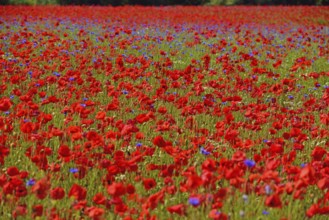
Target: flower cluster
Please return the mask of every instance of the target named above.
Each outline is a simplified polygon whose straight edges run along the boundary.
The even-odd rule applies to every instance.
[[[231,7],[122,7],[7,7],[0,7],[0,201],[7,218],[87,219],[168,219],[173,218],[202,219],[257,218],[265,215],[272,219],[291,218],[291,210],[297,210],[296,219],[329,214],[329,140],[329,86],[328,7]]]

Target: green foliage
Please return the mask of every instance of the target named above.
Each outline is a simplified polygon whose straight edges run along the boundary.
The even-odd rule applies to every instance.
[[[57,0],[0,0],[0,4],[3,5],[55,5],[61,3]]]
[[[111,5],[115,6],[124,5],[153,5],[157,6],[164,5],[202,5],[208,2],[206,1],[208,0],[58,0],[58,3],[64,5]]]
[[[51,5],[58,4],[58,1],[56,0],[36,0],[38,6],[39,5]]]
[[[208,4],[211,5],[224,5],[222,6],[227,5],[227,6],[230,5],[234,5],[241,4],[241,1],[239,0],[210,0]]]
[[[8,5],[9,4],[9,0],[0,0],[0,5]]]

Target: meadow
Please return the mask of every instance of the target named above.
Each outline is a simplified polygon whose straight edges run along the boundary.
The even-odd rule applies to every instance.
[[[329,56],[329,7],[155,7],[125,6],[121,7],[1,6],[0,14],[0,219],[151,219],[231,220],[240,219],[327,219],[329,212]]]

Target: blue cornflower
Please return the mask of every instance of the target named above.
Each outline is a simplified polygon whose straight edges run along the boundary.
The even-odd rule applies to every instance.
[[[69,81],[74,81],[75,79],[75,77],[71,77],[70,76]]]
[[[60,77],[60,74],[57,72],[53,72],[53,73],[56,77]]]
[[[136,147],[142,147],[142,143],[138,142],[136,145]]]
[[[200,202],[199,198],[195,197],[191,197],[191,199],[190,197],[188,201],[189,203],[190,204],[194,206],[198,206],[200,203]]]
[[[251,168],[255,166],[256,165],[255,161],[249,159],[245,159],[247,160],[244,160],[244,164],[249,168]]]
[[[84,96],[83,101],[87,101],[89,99],[85,97]]]
[[[264,210],[262,212],[263,215],[268,215],[270,213],[268,211]]]
[[[201,146],[200,151],[203,155],[208,155],[211,153],[209,152],[205,149],[202,147]]]
[[[291,101],[294,97],[292,95],[289,95],[288,97]]]
[[[122,92],[125,96],[126,95],[129,93],[127,90],[122,90]]]
[[[71,172],[73,174],[79,172],[78,168],[70,168],[69,172],[70,170],[70,174]]]
[[[265,192],[267,195],[271,194],[272,191],[270,186],[268,185],[266,185],[265,188]]]
[[[35,180],[33,179],[31,179],[26,182],[26,186],[33,186],[35,184]]]
[[[79,105],[83,107],[85,108],[86,106],[86,104],[82,103],[82,104]]]

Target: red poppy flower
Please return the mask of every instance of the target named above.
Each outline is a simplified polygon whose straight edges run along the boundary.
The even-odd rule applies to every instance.
[[[52,189],[50,193],[50,197],[55,200],[61,200],[63,197],[64,199],[65,193],[64,189],[60,187],[55,187],[57,188]]]
[[[145,135],[141,132],[137,132],[135,136],[136,139],[140,140],[145,138]]]
[[[103,120],[106,116],[106,112],[102,111],[100,112],[98,112],[96,116],[96,119],[101,120]]]
[[[61,145],[58,150],[58,154],[62,157],[70,157],[71,153],[71,152],[69,147],[65,145]]]
[[[15,176],[20,174],[20,173],[17,167],[11,167],[7,168],[7,174],[10,176]]]
[[[210,219],[219,220],[227,220],[228,218],[226,214],[222,213],[219,211],[215,209],[213,209],[209,212],[208,216]]]
[[[85,212],[87,213],[88,217],[90,217],[90,218],[95,220],[100,219],[100,218],[105,212],[106,211],[102,208],[94,207],[88,207]]]
[[[39,204],[38,205],[34,205],[32,208],[32,214],[33,212],[32,216],[35,218],[36,217],[41,217],[43,214],[43,205]]]
[[[199,188],[203,183],[202,178],[196,175],[192,175],[188,177],[186,184],[187,189],[189,189],[193,190]]]
[[[15,196],[19,197],[23,197],[27,196],[28,192],[25,186],[23,185],[19,185],[21,186],[17,186],[15,189]]]
[[[321,147],[316,146],[313,150],[311,155],[313,159],[313,160],[320,161],[321,161],[323,157],[327,152],[326,150]]]
[[[317,182],[317,186],[322,190],[327,189],[329,188],[329,178],[327,177],[325,177],[321,179]]]
[[[85,199],[86,198],[87,190],[83,187],[77,184],[73,184],[68,194],[69,197],[73,197],[77,200],[80,201]]]
[[[19,216],[26,216],[28,212],[27,207],[26,205],[19,205],[17,206],[16,206],[12,214],[15,219]]]
[[[182,204],[177,204],[179,205],[174,205],[167,208],[167,210],[171,213],[175,213],[181,216],[186,215],[186,205]]]
[[[24,133],[28,133],[26,134],[32,133],[35,129],[36,128],[34,124],[31,122],[24,122],[22,124],[21,122],[20,130]]]
[[[105,205],[106,201],[106,197],[101,193],[97,193],[93,198],[93,202],[98,205]]]
[[[149,190],[155,187],[156,185],[156,181],[152,178],[147,178],[143,179],[143,184],[145,189],[148,190]]]
[[[163,138],[162,136],[156,136],[153,140],[153,144],[159,147],[161,147],[161,148],[166,146],[167,144],[167,143]]]
[[[4,164],[4,160],[6,156],[8,156],[10,151],[9,148],[0,145],[0,164],[2,165]]]
[[[4,112],[9,110],[12,105],[12,104],[9,98],[4,98],[0,99],[0,110]]]
[[[280,208],[282,207],[282,203],[280,198],[279,195],[275,194],[268,196],[265,201],[265,205],[271,207],[276,208]]]
[[[32,186],[32,192],[34,192],[39,199],[43,199],[47,196],[49,192],[48,192],[51,186],[51,185],[48,179],[47,178],[43,178],[35,183],[36,184]]]
[[[125,194],[126,193],[126,189],[124,185],[121,183],[117,183],[115,182],[113,183],[109,186],[107,188],[107,192],[114,197],[119,197]]]

